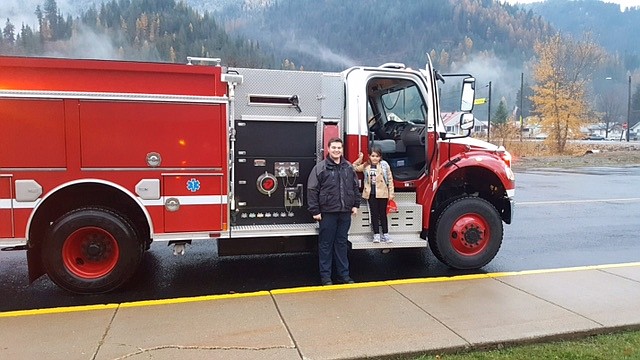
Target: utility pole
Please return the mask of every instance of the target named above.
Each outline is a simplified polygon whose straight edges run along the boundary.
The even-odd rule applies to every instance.
[[[520,108],[519,112],[520,120],[520,140],[522,143],[523,139],[523,98],[524,94],[523,93],[524,87],[524,83],[523,78],[524,74],[522,71],[521,76],[520,99]],[[531,129],[528,130],[531,131]]]
[[[626,141],[629,142],[630,140],[630,127],[631,107],[631,76],[629,73],[628,78],[628,108],[626,128]]]
[[[491,94],[491,89],[492,83],[493,82],[489,81],[488,88],[488,111],[487,120],[488,118],[487,125],[487,142],[490,142],[490,136],[491,118],[491,99],[492,95]]]

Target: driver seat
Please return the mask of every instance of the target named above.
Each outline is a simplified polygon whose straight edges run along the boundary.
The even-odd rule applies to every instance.
[[[373,146],[375,146],[380,147],[383,154],[388,153],[395,153],[396,151],[396,144],[394,140],[390,139],[386,139],[382,140],[373,140]]]

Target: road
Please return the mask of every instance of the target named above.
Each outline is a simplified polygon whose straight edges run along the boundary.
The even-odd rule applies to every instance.
[[[517,207],[513,224],[505,226],[504,244],[495,259],[479,272],[502,272],[630,262],[640,261],[640,243],[637,239],[640,232],[640,167],[621,168],[586,168],[566,170],[534,170],[517,173]],[[81,296],[68,293],[56,287],[45,275],[29,286],[27,278],[26,252],[0,252],[0,295],[0,311],[119,302],[265,290],[318,284],[316,258],[310,254],[216,258],[214,244],[210,242],[197,242],[187,248],[186,256],[172,256],[172,249],[162,243],[154,244],[145,257],[140,270],[128,285],[116,292],[102,295]],[[465,272],[451,270],[437,261],[428,250],[403,249],[384,254],[372,250],[351,252],[352,277],[358,282],[410,278],[459,275]]]

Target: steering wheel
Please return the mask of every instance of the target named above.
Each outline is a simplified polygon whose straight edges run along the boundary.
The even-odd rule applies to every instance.
[[[374,134],[379,137],[383,137],[380,135],[384,134],[381,123],[380,118],[381,120],[381,114],[378,113],[373,116],[368,120],[368,124],[369,132],[375,133]]]

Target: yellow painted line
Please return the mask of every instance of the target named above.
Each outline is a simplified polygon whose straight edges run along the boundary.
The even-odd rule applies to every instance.
[[[129,302],[118,304],[90,305],[39,309],[11,311],[7,312],[0,312],[0,318],[50,314],[55,314],[101,310],[117,309],[118,307],[127,308],[162,305],[176,304],[198,302],[228,299],[245,298],[259,296],[269,296],[269,291],[259,291],[261,292],[229,294],[212,295],[183,298],[164,299]]]
[[[323,286],[311,286],[294,288],[280,289],[274,289],[269,292],[274,295],[291,294],[310,292],[328,291],[328,290],[361,288],[376,287],[385,286],[384,282],[360,282],[362,283],[346,284],[338,284]]]
[[[488,274],[471,274],[467,275],[463,275],[447,277],[418,278],[410,279],[389,280],[384,282],[385,284],[390,285],[396,285],[411,284],[422,283],[443,282],[456,281],[467,280],[484,279],[488,278]]]
[[[117,309],[119,305],[117,304],[103,304],[101,305],[91,305],[77,306],[67,307],[49,308],[41,309],[23,310],[4,312],[0,312],[0,318],[10,317],[29,316],[34,315],[57,314],[61,313],[82,312],[100,310],[106,310]]]
[[[269,296],[269,291],[258,291],[260,292],[242,293],[212,295],[198,296],[194,297],[151,300],[120,303],[121,308],[127,308],[151,306],[163,305],[178,304],[209,301],[217,300],[230,299],[245,298],[261,296]]]
[[[640,267],[640,261],[631,263],[611,264],[562,268],[508,272],[463,275],[447,277],[440,277],[405,279],[370,282],[324,286],[312,286],[243,293],[199,296],[195,297],[139,301],[116,304],[91,305],[25,310],[0,312],[0,318],[78,312],[101,310],[111,310],[119,307],[128,308],[189,303],[228,299],[234,299],[274,295],[303,293],[347,289],[378,287],[409,284],[431,283],[456,281],[486,279],[509,276],[585,271],[590,270],[602,270],[618,268]]]

